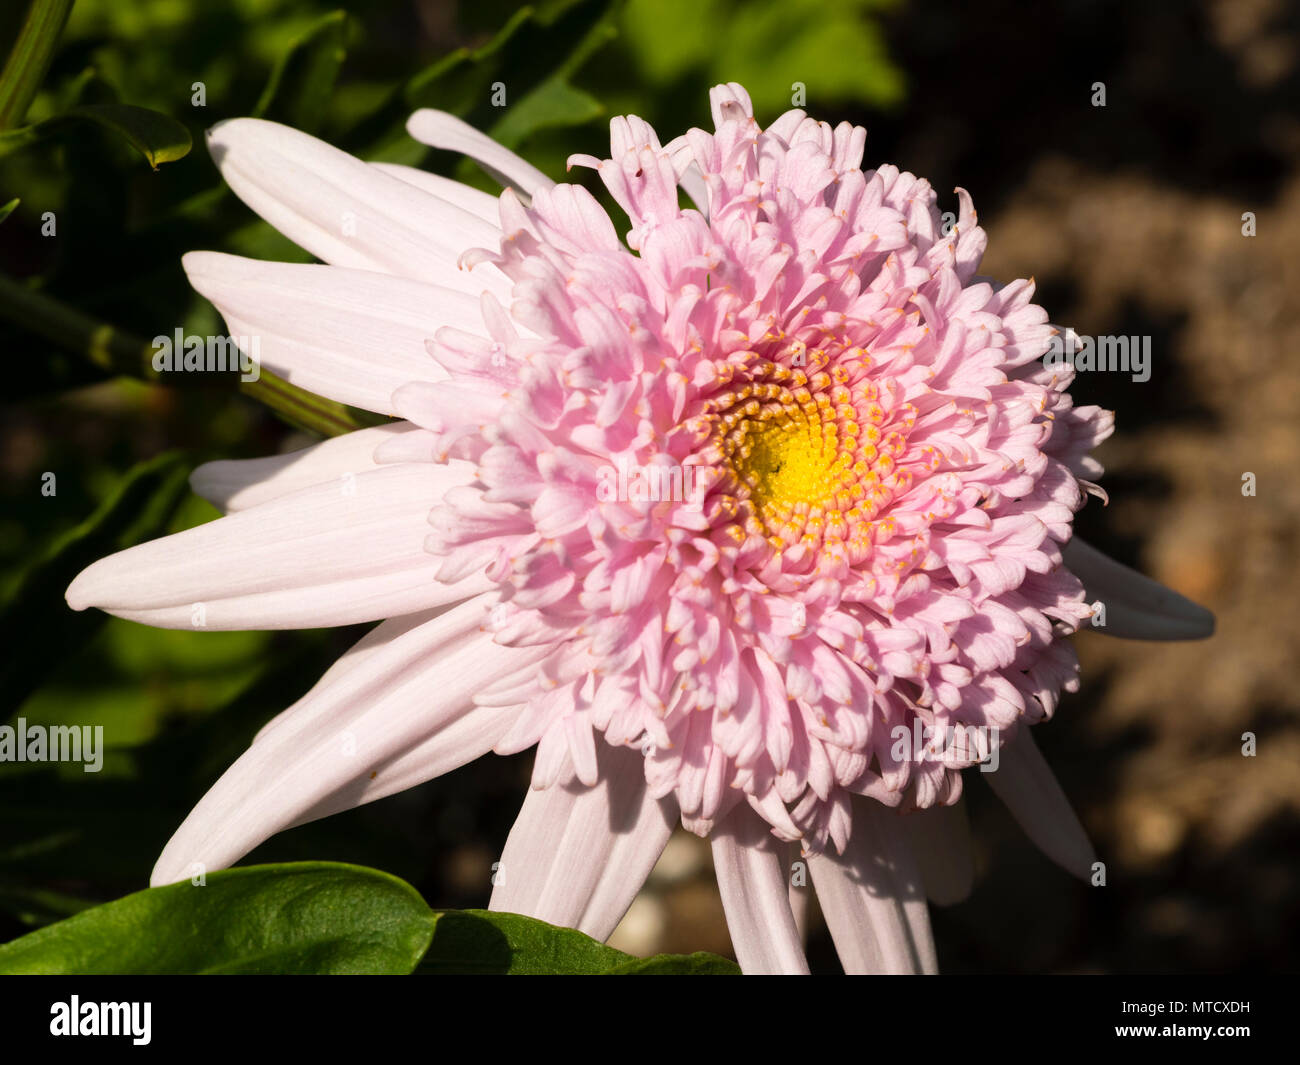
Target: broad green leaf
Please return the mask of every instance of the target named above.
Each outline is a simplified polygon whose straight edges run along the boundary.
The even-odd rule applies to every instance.
[[[96,124],[123,137],[142,154],[155,171],[160,163],[178,160],[188,154],[192,146],[192,138],[187,128],[177,121],[159,112],[129,104],[106,103],[77,106],[61,114],[32,125],[0,135],[0,152],[21,146],[86,122]]]
[[[188,882],[146,890],[91,909],[0,946],[0,974],[206,974],[210,973],[405,974],[412,970],[428,946],[434,929],[434,916],[414,887],[378,870],[336,863],[294,863],[240,868],[209,874],[201,886]]]
[[[114,492],[87,520],[54,543],[42,560],[32,567],[0,609],[0,644],[6,651],[0,666],[0,717],[14,711],[50,671],[60,667],[60,654],[52,650],[79,646],[105,619],[99,611],[74,612],[65,605],[64,592],[77,573],[97,559],[160,534],[180,501],[188,494],[188,463],[174,451],[133,467]],[[40,484],[33,484],[33,492],[40,491]]]
[[[430,948],[416,971],[421,974],[575,975],[680,973],[701,975],[739,972],[734,963],[715,955],[699,953],[687,956],[663,955],[648,959],[639,959],[601,943],[576,930],[559,927],[521,915],[478,910],[440,911]]]
[[[633,959],[605,971],[604,975],[740,975],[741,971],[736,962],[707,952],[697,952],[687,955],[663,954],[644,959]]]
[[[632,960],[631,956],[607,946],[576,930],[558,927],[521,915],[478,910],[440,911],[429,949],[417,971],[424,974],[504,974],[509,975],[596,974]]]
[[[46,73],[73,4],[73,0],[31,0],[17,38],[0,74],[0,130],[8,129],[22,120]]]
[[[260,100],[252,112],[254,116],[283,123],[309,132],[318,129],[345,57],[349,16],[342,10],[326,15],[292,43],[276,65]]]

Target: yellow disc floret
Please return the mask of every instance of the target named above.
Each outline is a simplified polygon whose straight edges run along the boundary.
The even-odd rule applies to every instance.
[[[870,550],[872,519],[906,482],[907,473],[896,468],[905,443],[900,433],[881,429],[889,419],[874,383],[836,363],[829,374],[818,369],[826,360],[812,361],[813,375],[759,358],[737,372],[720,375],[720,390],[707,400],[701,426],[709,428],[709,455],[731,475],[736,499],[748,502],[748,531],[765,536],[778,552],[799,543],[812,547],[846,543],[854,554]]]

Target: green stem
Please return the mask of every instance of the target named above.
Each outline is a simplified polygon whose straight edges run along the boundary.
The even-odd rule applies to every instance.
[[[11,52],[0,75],[0,130],[8,129],[22,121],[47,71],[75,0],[32,0]]]
[[[90,316],[49,296],[24,286],[0,274],[0,315],[73,353],[83,356],[95,365],[111,373],[156,379],[158,375],[152,368],[152,347],[144,340]]]

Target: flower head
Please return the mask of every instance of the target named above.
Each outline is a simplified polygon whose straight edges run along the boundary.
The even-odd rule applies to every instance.
[[[403,419],[284,458],[212,465],[196,472],[196,488],[235,512],[215,523],[95,564],[69,589],[69,600],[157,624],[184,625],[198,600],[210,627],[289,627],[388,618],[258,738],[187,820],[158,863],[156,882],[232,862],[272,832],[424,781],[486,752],[536,751],[532,791],[508,842],[494,904],[608,936],[658,856],[675,821],[711,837],[734,943],[747,970],[803,967],[786,885],[789,856],[805,852],[846,967],[931,968],[934,961],[919,891],[934,869],[900,834],[900,812],[955,804],[965,766],[1015,750],[999,790],[1055,857],[1081,872],[1092,851],[1023,732],[1078,684],[1068,636],[1092,610],[1064,554],[1074,516],[1100,469],[1087,452],[1113,428],[1107,411],[1071,405],[1066,374],[1041,365],[1054,331],[1026,280],[1003,285],[976,276],[986,239],[965,191],[949,226],[928,183],[889,166],[861,171],[866,131],[789,112],[763,130],[737,84],[713,90],[713,133],[696,129],[666,144],[639,118],[614,119],[610,160],[582,157],[632,222],[624,244],[600,202],[582,185],[555,183],[446,114],[418,112],[408,127],[419,140],[472,153],[511,183],[498,200],[413,170],[365,165],[292,131],[245,119],[214,130],[213,151],[236,192],[329,266],[264,265],[206,253],[186,258],[191,278],[240,335],[261,335],[263,361],[299,384]],[[948,852],[964,829],[931,816],[926,831]],[[1190,604],[1166,602],[1155,614],[1192,618]],[[345,733],[359,754],[349,763],[336,748]]]

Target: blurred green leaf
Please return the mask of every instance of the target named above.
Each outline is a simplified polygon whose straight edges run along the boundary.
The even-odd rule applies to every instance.
[[[18,207],[21,202],[19,198],[15,198],[0,207],[0,222],[2,222]]]
[[[124,104],[107,103],[77,106],[61,114],[30,126],[0,134],[0,153],[22,146],[81,123],[88,122],[101,126],[123,137],[143,155],[153,169],[157,170],[159,164],[178,160],[188,154],[192,146],[192,139],[188,129],[174,119],[150,109]]]
[[[32,100],[43,81],[73,4],[73,0],[32,0],[13,47],[0,74],[0,130],[6,130],[23,119]]]
[[[94,904],[89,901],[57,891],[10,884],[0,881],[0,908],[12,914],[24,925],[39,927],[81,912]]]
[[[411,111],[427,106],[455,114],[514,148],[538,129],[584,123],[603,113],[604,109],[591,95],[568,84],[570,77],[600,48],[616,36],[615,15],[619,4],[606,0],[555,0],[520,8],[480,46],[455,49],[410,78],[393,97],[352,131],[349,147],[366,157],[416,164],[428,151],[412,143],[403,126]],[[498,85],[506,87],[506,108],[493,106],[494,89]],[[474,174],[473,165],[464,160],[462,174]]]
[[[434,916],[416,890],[405,882],[377,870],[335,863],[295,863],[241,868],[208,874],[205,884],[182,883],[143,891],[86,911],[0,946],[0,974],[201,974],[228,973],[357,974],[409,974],[427,948],[434,928]]]
[[[875,107],[889,107],[901,101],[904,90],[903,72],[890,59],[877,14],[896,5],[896,0],[758,0],[629,0],[624,16],[624,38],[643,77],[665,87],[695,73],[709,84],[734,80],[745,86],[761,119],[790,109],[796,84],[805,86],[807,107],[815,112],[833,102],[857,101]]]
[[[79,647],[103,623],[104,615],[97,611],[73,612],[64,601],[64,591],[78,572],[97,559],[160,534],[180,501],[188,494],[188,463],[175,451],[137,465],[123,479],[110,498],[84,522],[54,543],[41,561],[33,565],[0,610],[0,645],[7,649],[0,667],[0,708],[11,714],[48,674],[61,666],[60,649]]]
[[[517,145],[532,133],[542,129],[578,125],[600,117],[604,112],[603,106],[591,95],[570,85],[559,77],[551,77],[506,109],[505,115],[491,130],[492,137],[507,148]]]
[[[251,113],[256,117],[279,122],[310,132],[317,130],[323,119],[328,101],[345,58],[348,27],[348,14],[340,10],[327,15],[294,41],[275,67],[261,98]]]

